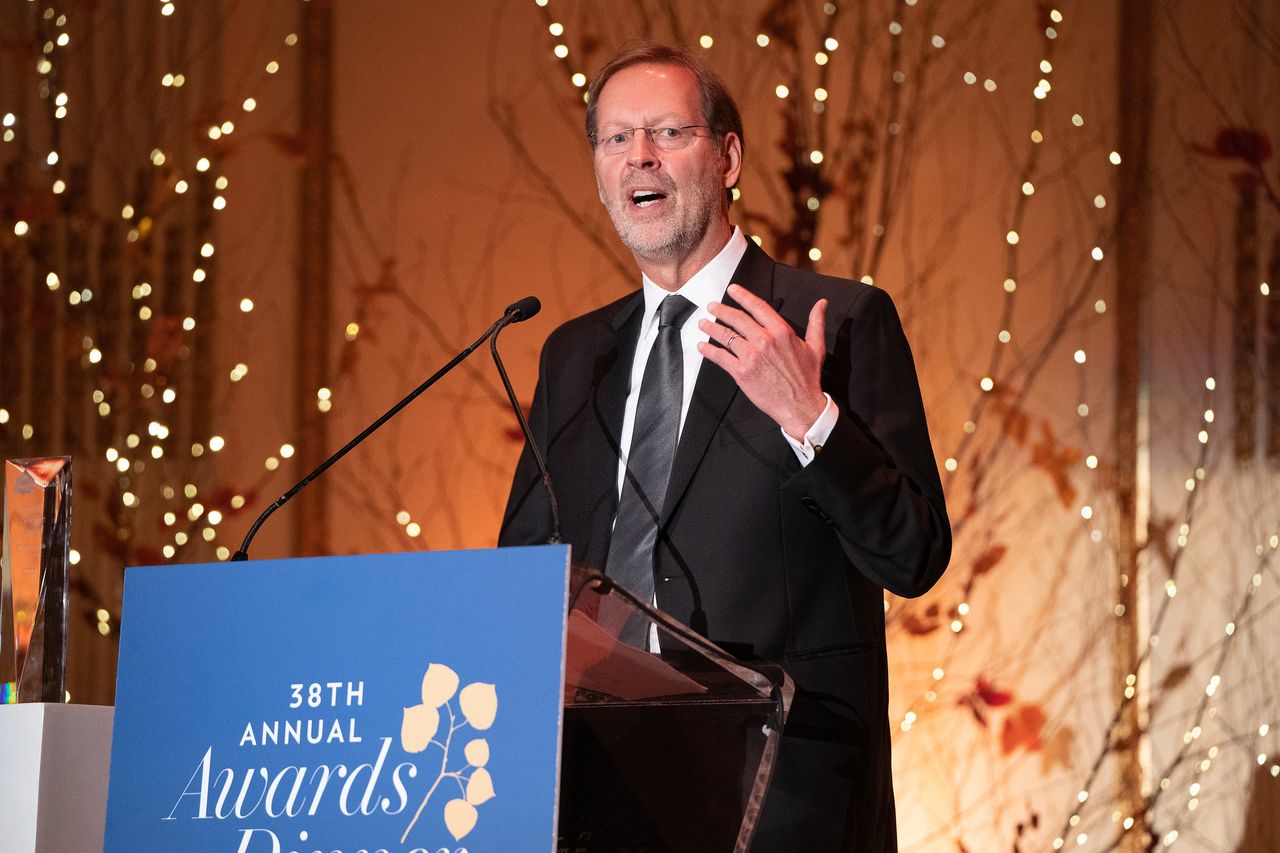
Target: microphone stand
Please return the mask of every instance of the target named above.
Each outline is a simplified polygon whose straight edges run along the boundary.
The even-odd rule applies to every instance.
[[[473,343],[458,354],[336,452],[327,458],[301,480],[265,509],[251,527],[238,550],[231,557],[231,561],[244,561],[248,559],[248,550],[251,542],[262,525],[272,514],[374,432],[465,359],[476,349],[493,336],[504,326],[527,319],[537,312],[540,307],[535,297],[526,297],[506,309],[503,316],[496,321]]]
[[[527,420],[519,403],[497,349],[497,342],[501,329],[497,329],[490,339],[489,346],[491,354],[513,410],[517,418],[526,442],[532,453],[549,500],[552,523],[552,532],[547,544],[562,544],[558,506],[547,466],[529,427]]]

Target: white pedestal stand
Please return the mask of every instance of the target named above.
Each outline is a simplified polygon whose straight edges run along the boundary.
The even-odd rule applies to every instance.
[[[4,827],[2,845],[6,853],[102,853],[113,714],[113,707],[34,703],[0,706],[0,827]]]

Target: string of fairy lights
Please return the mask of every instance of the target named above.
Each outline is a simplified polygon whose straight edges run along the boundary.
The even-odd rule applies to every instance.
[[[1038,65],[1044,75],[1031,92],[1036,102],[1033,112],[1032,154],[1025,163],[1020,191],[1007,234],[1009,275],[1002,284],[1006,297],[990,366],[978,383],[983,396],[996,391],[1004,346],[1012,340],[1013,301],[1017,288],[1017,250],[1022,241],[1021,225],[1036,187],[1033,182],[1038,149],[1046,140],[1041,128],[1044,116],[1040,107],[1052,89],[1048,76],[1054,71],[1050,49],[1064,20],[1059,10],[1050,10],[1051,25],[1045,28],[1046,56]],[[1083,810],[1107,752],[1114,746],[1115,728],[1124,704],[1139,700],[1137,671],[1125,675],[1121,703],[1107,735],[1108,748],[1099,755],[1076,799],[1077,803],[1053,843],[1055,851],[1072,842],[1081,847],[1090,839],[1086,832],[1079,831]],[[1196,439],[1200,447],[1199,460],[1185,482],[1188,497],[1176,538],[1175,561],[1186,549],[1191,529],[1195,494],[1205,479],[1213,411],[1211,398],[1217,383],[1212,376],[1205,379],[1206,402]],[[1220,687],[1222,665],[1240,619],[1240,615],[1227,624],[1219,662],[1204,689],[1204,700],[1182,739],[1185,746],[1201,738],[1203,717],[1214,715],[1208,701]],[[1166,597],[1154,622],[1139,670],[1159,641],[1159,629],[1178,588],[1171,578],[1165,582]],[[1082,347],[1073,351],[1072,359],[1080,368],[1080,400],[1075,411],[1079,417],[1088,418],[1091,410],[1084,397],[1087,351]],[[958,635],[971,608],[964,600],[956,606],[949,628]],[[1204,784],[1197,780],[1189,785],[1186,812],[1196,811]],[[1182,762],[1185,754],[1179,754],[1162,774],[1156,789],[1161,792],[1170,790],[1172,770]],[[1116,810],[1109,816],[1124,834],[1137,825],[1134,817]],[[976,434],[978,413],[982,411],[984,399],[981,395],[975,413],[961,425],[965,437]],[[1208,770],[1220,747],[1214,744],[1195,765],[1198,776]],[[964,439],[960,451],[944,460],[944,470],[953,475],[960,467]],[[1096,524],[1087,524],[1089,540],[1097,545],[1104,541],[1103,529]],[[1253,574],[1241,612],[1261,583],[1262,571]],[[1095,508],[1088,502],[1079,505],[1080,518],[1087,523],[1095,518]],[[1180,836],[1175,827],[1159,838],[1161,846],[1172,846]],[[1089,248],[1089,259],[1100,264],[1106,256],[1100,244]],[[909,731],[918,714],[908,709],[899,727],[904,732]],[[1259,722],[1256,735],[1264,739],[1275,726],[1274,720]],[[1113,150],[1106,155],[1109,166],[1119,167],[1123,161],[1120,152]],[[1098,470],[1099,455],[1089,453],[1084,459],[1087,469]],[[1098,192],[1091,203],[1100,212],[1108,204],[1105,195]],[[1123,603],[1115,602],[1111,611],[1116,618],[1127,617]],[[928,704],[937,700],[937,688],[929,688],[922,697]],[[1094,301],[1094,311],[1101,316],[1107,308],[1104,298]],[[1085,124],[1082,115],[1073,113],[1070,124],[1078,128]],[[965,85],[975,85],[978,77],[971,72],[964,73]],[[935,681],[942,681],[945,670],[938,666],[931,672]],[[987,93],[996,91],[996,83],[988,78],[982,86]],[[1256,753],[1259,766],[1269,759],[1264,749]],[[1266,546],[1275,550],[1279,540],[1272,534]],[[1271,776],[1280,776],[1280,765],[1271,763]],[[1145,806],[1150,811],[1158,794],[1152,794]],[[1260,558],[1265,547],[1258,545]]]
[[[1029,240],[1026,223],[1041,177],[1040,162],[1044,148],[1086,123],[1082,113],[1072,113],[1069,127],[1055,128],[1046,109],[1055,87],[1055,43],[1067,22],[1055,8],[1042,32],[1044,51],[1032,91],[1030,143],[1001,240],[1006,270],[999,285],[1001,305],[991,356],[977,381],[975,401],[942,465],[946,480],[980,469],[991,450],[978,445],[979,430],[996,400],[1012,388],[1008,353],[1015,338],[1016,296],[1028,283],[1019,275]],[[1161,771],[1146,804],[1149,810],[1161,794],[1183,792],[1183,815],[1195,813],[1213,779],[1208,776],[1220,751],[1244,738],[1251,740],[1258,765],[1280,778],[1275,749],[1267,748],[1280,719],[1255,720],[1244,736],[1232,735],[1203,747],[1215,709],[1212,700],[1225,689],[1224,664],[1280,543],[1275,533],[1255,545],[1259,563],[1231,620],[1224,626],[1219,654],[1200,703],[1182,737],[1182,748]],[[144,505],[142,491],[131,478],[170,454],[188,453],[193,460],[224,451],[228,442],[216,433],[180,449],[170,447],[173,428],[157,417],[141,428],[125,427],[124,440],[107,447],[103,455],[120,477],[120,504],[135,514]],[[164,558],[174,561],[193,540],[209,543],[220,561],[229,558],[231,549],[218,541],[225,516],[192,482],[161,484],[162,499],[177,502],[160,517],[169,538],[162,547]],[[908,703],[896,727],[904,735],[960,681],[953,664],[967,624],[977,615],[971,602],[961,599],[948,612],[949,643],[931,668],[929,685]],[[1216,380],[1211,376],[1204,381],[1204,407],[1195,431],[1198,456],[1185,481],[1187,499],[1180,513],[1173,559],[1184,554],[1193,535],[1196,499],[1205,490],[1213,427]],[[70,97],[55,85],[62,53],[72,45],[67,14],[48,7],[41,14],[52,30],[35,64],[39,93],[55,123],[72,115]],[[829,75],[842,47],[837,36],[826,34],[810,60],[822,73],[821,86],[801,88],[791,78],[774,84],[771,92],[784,107],[801,99],[815,115],[824,116],[834,88]],[[570,47],[565,24],[554,15],[550,0],[534,0],[550,38],[554,66],[583,101],[590,81]],[[209,123],[204,135],[215,144],[238,132],[266,95],[266,85],[282,68],[275,57],[264,65],[264,75],[238,100],[235,111]],[[1068,815],[1053,841],[1054,849],[1088,844],[1089,836],[1083,827],[1102,765],[1101,754],[1082,782]],[[151,167],[170,169],[169,192],[181,197],[216,170],[215,160],[203,155],[179,168],[172,154],[157,146],[148,154]],[[1106,194],[1100,190],[1084,200],[1097,215],[1096,240],[1080,249],[1089,267],[1078,295],[1093,294],[1107,255]],[[1091,364],[1086,344],[1068,348],[1079,379],[1075,411],[1087,436],[1088,419],[1097,414],[1086,395]],[[70,309],[85,310],[96,303],[93,287],[70,288],[65,271],[49,269],[42,279],[49,293],[63,293]],[[136,394],[171,406],[180,393],[209,393],[208,389],[186,389],[145,379],[159,368],[153,359],[145,360]],[[1083,533],[1095,546],[1106,547],[1108,539],[1099,498],[1083,498],[1076,507]],[[119,217],[130,225],[123,238],[131,244],[147,238],[155,222],[142,200],[123,204]],[[53,195],[68,193],[69,177],[58,146],[37,153],[50,175]],[[211,286],[209,267],[218,253],[215,241],[202,241],[190,263],[190,279],[196,285]],[[1179,589],[1172,577],[1166,582],[1139,670],[1160,641],[1159,630]],[[30,119],[0,105],[0,143],[15,143]],[[144,323],[155,318],[152,284],[141,280],[131,288],[137,316]],[[1082,462],[1095,478],[1094,491],[1104,493],[1105,448],[1088,448]],[[87,334],[82,341],[85,369],[93,374],[105,360],[100,343]],[[285,441],[263,459],[264,479],[295,454],[293,445]],[[963,85],[990,95],[1000,90],[996,80],[967,69],[960,78]],[[226,211],[230,187],[226,175],[213,175],[212,211]],[[1137,701],[1141,693],[1140,672],[1131,672],[1119,687],[1123,702]],[[112,417],[112,402],[103,386],[92,388],[92,406],[101,418]],[[166,91],[188,86],[187,70],[171,68],[157,82]],[[407,509],[399,509],[394,522],[412,539],[423,531]],[[831,166],[821,143],[802,153],[816,170]],[[327,414],[335,406],[332,388],[316,389],[316,409]],[[235,386],[251,372],[246,360],[238,360],[224,375]],[[1109,821],[1123,833],[1138,825],[1134,816],[1112,811]],[[905,14],[888,25],[890,38],[902,38],[913,26]],[[183,12],[181,4],[161,1],[157,8],[163,22]],[[28,238],[33,224],[19,217],[10,226],[14,239]],[[355,344],[362,330],[355,320],[343,325],[343,341]],[[1189,763],[1193,777],[1184,787],[1174,785],[1175,770]],[[777,34],[759,32],[753,41],[764,50],[777,42]],[[1165,848],[1179,841],[1179,828],[1171,827],[1158,840]],[[111,633],[111,613],[99,608],[99,632]],[[944,50],[948,40],[939,32],[926,39],[934,50]],[[1121,151],[1111,150],[1104,159],[1111,169],[1122,167]],[[254,299],[246,294],[237,304],[246,317],[255,310]],[[696,43],[704,50],[715,49],[716,37],[702,33]],[[1104,298],[1091,298],[1093,312],[1100,317],[1109,309]],[[24,422],[17,432],[34,445],[35,426]],[[0,398],[0,427],[8,426],[13,416]],[[232,511],[244,508],[247,499],[240,492],[229,498]],[[1109,608],[1114,618],[1134,618],[1116,601]],[[193,333],[200,317],[184,316],[180,328]],[[805,201],[816,215],[824,200],[817,192]],[[820,262],[824,255],[816,242],[807,249],[810,261]],[[896,85],[907,79],[901,68],[886,70]],[[827,1],[822,12],[833,21],[840,7]],[[299,36],[291,32],[282,41],[286,48],[296,47]]]
[[[146,158],[153,169],[163,169],[163,188],[175,198],[192,192],[197,180],[212,178],[214,193],[208,203],[216,215],[228,208],[229,178],[216,172],[216,143],[226,140],[257,109],[268,83],[281,71],[283,57],[267,60],[262,73],[229,113],[211,122],[203,134],[215,148],[183,168],[163,146],[153,147]],[[164,417],[152,417],[142,429],[126,423],[118,431],[124,437],[103,449],[105,461],[116,472],[120,505],[135,517],[145,501],[138,475],[147,471],[147,461],[157,462],[177,452],[198,459],[224,451],[227,439],[216,433],[192,442],[189,448],[172,448],[173,429]],[[170,539],[159,548],[165,560],[176,560],[188,544],[197,540],[214,545],[217,560],[230,558],[230,548],[217,542],[226,513],[209,505],[194,482],[164,482],[157,489],[164,502],[179,502],[159,517]],[[69,94],[55,86],[60,59],[56,52],[71,45],[68,15],[49,6],[40,15],[55,28],[35,66],[39,96],[53,103],[52,121],[65,121],[70,115]],[[121,416],[129,407],[109,398],[111,384],[101,373],[107,355],[91,334],[84,334],[82,365],[91,377],[91,405],[101,419]],[[148,356],[141,364],[142,381],[134,387],[142,400],[172,405],[183,391],[169,376],[159,380],[157,360]],[[147,210],[147,201],[124,202],[118,214],[128,226],[123,235],[127,244],[147,239],[156,228],[158,211]],[[93,287],[65,288],[66,274],[52,268],[42,277],[49,293],[65,292],[68,306],[81,310],[95,303]],[[212,237],[201,242],[194,258],[188,261],[190,281],[198,287],[212,287],[209,266],[218,249]],[[147,301],[156,291],[146,280],[133,284],[130,295],[140,323],[151,323],[159,314]],[[56,145],[39,156],[54,178],[51,193],[59,195],[69,192],[69,178],[59,169],[64,157]],[[16,110],[0,111],[1,140],[13,144],[27,123]],[[179,90],[190,83],[187,70],[170,67],[157,82],[162,90]],[[265,478],[295,453],[294,446],[286,441],[264,459]],[[184,10],[177,2],[158,3],[161,26],[174,24]],[[334,402],[332,390],[326,386],[316,390],[316,408],[324,414],[332,410]],[[249,364],[239,359],[225,375],[234,386],[248,376]],[[10,226],[15,239],[26,239],[33,233],[33,223],[19,217]],[[112,630],[109,608],[97,608],[98,631],[105,636]],[[35,424],[23,423],[18,431],[23,441],[38,445]],[[199,318],[191,313],[179,320],[184,334],[195,332]],[[361,332],[355,321],[345,324],[344,341],[354,343]],[[239,312],[248,316],[256,306],[248,294],[237,301]],[[227,500],[230,512],[244,508],[245,494],[236,493]],[[0,428],[10,423],[12,414],[0,398]],[[408,517],[401,523],[411,537],[419,534],[421,528]],[[282,39],[285,49],[298,45],[299,35],[291,32]],[[163,208],[167,200],[163,196],[148,203]],[[70,560],[78,564],[82,556],[73,548]],[[191,389],[189,393],[211,393],[211,389]]]
[[[990,352],[989,364],[977,383],[979,393],[969,416],[961,425],[959,447],[943,461],[944,480],[949,483],[961,468],[961,461],[978,430],[978,424],[1001,385],[1002,369],[1013,335],[1021,253],[1024,249],[1024,228],[1036,188],[1038,168],[1048,122],[1045,103],[1052,89],[1050,78],[1054,71],[1053,49],[1063,17],[1058,9],[1049,10],[1050,25],[1044,28],[1044,58],[1039,61],[1037,70],[1042,75],[1031,92],[1033,98],[1029,153],[1023,163],[1004,241],[1007,273],[1001,283],[1002,299],[996,340]],[[898,727],[905,735],[919,718],[921,706],[935,705],[973,608],[967,600],[961,600],[952,608],[948,626],[953,636],[938,665],[931,669],[932,683],[916,700],[909,702]],[[1073,362],[1079,366],[1080,401],[1075,409],[1078,417],[1087,418],[1091,412],[1085,399],[1087,351],[1081,346],[1072,353]],[[1080,519],[1089,523],[1096,515],[1090,502],[1079,505]],[[1089,537],[1094,544],[1103,542],[1103,529],[1095,523],[1089,526]],[[977,86],[979,76],[969,69],[961,76],[965,86]],[[1099,244],[1089,249],[1089,257],[1095,263],[1103,262],[1104,252]],[[989,77],[982,81],[982,92],[993,93],[999,89],[997,81]],[[1091,452],[1084,460],[1088,469],[1097,470],[1099,457]],[[1094,207],[1101,211],[1106,205],[1105,196],[1100,193],[1093,200]],[[1078,128],[1084,125],[1083,117],[1076,112],[1071,118],[1072,126]],[[1105,300],[1099,298],[1094,304],[1095,313],[1102,314],[1106,309]],[[1074,827],[1081,821],[1078,812],[1068,817],[1068,825]],[[1082,788],[1077,799],[1080,804],[1087,802],[1090,792]],[[1120,165],[1119,153],[1112,151],[1108,159],[1113,166]],[[895,36],[902,33],[901,25],[895,21],[891,31]],[[1087,841],[1087,834],[1081,833],[1075,839],[1081,846]],[[1116,616],[1123,616],[1123,606],[1116,604]],[[1064,843],[1061,837],[1054,841],[1055,850]],[[974,457],[972,464],[976,467],[983,463]],[[1134,695],[1130,684],[1128,696]],[[976,449],[969,457],[978,456]]]
[[[190,526],[205,523],[199,534],[205,542],[214,543],[219,539],[217,525],[223,518],[217,509],[204,512],[204,507],[198,502],[195,487],[191,484],[185,484],[183,495],[194,502],[187,507],[185,518],[188,528],[183,530],[183,516],[179,513],[169,512],[164,515],[165,526],[175,528],[173,542],[162,547],[166,559],[174,559],[190,537]],[[257,485],[261,485],[286,461],[295,455],[295,446],[286,440],[275,452],[267,455],[262,463],[265,473]],[[394,519],[407,537],[414,540],[422,534],[422,527],[406,509],[400,509]],[[236,129],[234,116],[211,123],[207,130],[209,140],[216,142],[230,136]],[[328,385],[316,389],[315,407],[322,415],[331,412],[334,406],[334,390]],[[207,451],[217,453],[224,449],[226,442],[221,436],[214,435],[206,442],[193,444],[191,450],[192,457],[199,457]],[[357,342],[361,330],[358,322],[352,319],[343,326],[343,340],[347,345]],[[238,361],[227,374],[232,384],[242,381],[250,370],[245,361]],[[281,71],[281,60],[272,57],[264,66],[265,80]],[[246,114],[254,112],[258,105],[258,99],[251,94],[240,103],[240,110]],[[246,315],[256,308],[252,297],[246,296],[238,301],[239,310]],[[218,560],[228,560],[231,554],[231,547],[217,543],[214,554]],[[286,48],[297,47],[299,34],[290,32],[282,40]],[[230,500],[231,509],[239,510],[245,505],[244,495],[236,494]],[[166,74],[161,85],[181,85],[181,73],[172,76]],[[226,198],[220,194],[213,199],[213,209],[220,211],[226,209]],[[202,257],[211,257],[215,250],[211,243],[204,243]],[[198,267],[192,273],[193,281],[204,281],[204,271]],[[202,157],[196,164],[197,171],[205,171],[209,166],[208,160]],[[166,3],[162,9],[164,15],[173,15],[173,3]],[[219,177],[216,184],[219,190],[227,189],[226,177]],[[177,193],[185,192],[185,182],[180,179],[174,188]],[[184,329],[189,330],[194,327],[193,317],[184,321]]]
[[[1125,675],[1120,703],[1105,732],[1105,747],[1100,750],[1076,798],[1076,803],[1053,842],[1053,850],[1062,849],[1072,839],[1078,847],[1090,840],[1088,833],[1079,829],[1083,816],[1083,807],[1090,801],[1090,791],[1104,766],[1104,760],[1115,746],[1118,736],[1118,725],[1126,706],[1139,699],[1139,674],[1146,665],[1150,655],[1159,644],[1161,628],[1177,591],[1176,583],[1171,579],[1165,583],[1165,596],[1153,621],[1145,648],[1134,670]],[[1176,548],[1172,556],[1171,577],[1186,548],[1198,497],[1204,491],[1196,486],[1204,480],[1210,442],[1208,430],[1201,428],[1196,435],[1200,448],[1194,476],[1186,480],[1187,500],[1182,512]],[[1213,716],[1213,711],[1203,702],[1183,737],[1183,745],[1189,745],[1201,736],[1204,716]],[[1123,835],[1138,825],[1135,817],[1113,809],[1110,817],[1112,823],[1118,825]],[[1221,682],[1220,672],[1227,648],[1225,643],[1218,664],[1205,689],[1205,699],[1213,696]],[[1182,761],[1181,754],[1167,765],[1157,786],[1158,792],[1168,791],[1172,785],[1171,773]],[[1205,382],[1206,406],[1202,427],[1213,421],[1211,398],[1217,384],[1210,376]],[[1188,811],[1195,811],[1203,783],[1198,781],[1189,786]],[[1208,770],[1220,747],[1213,745],[1208,752],[1213,753],[1196,764],[1198,775]],[[1170,847],[1179,837],[1178,831],[1172,828],[1159,839],[1161,846]],[[1144,799],[1144,810],[1150,812],[1159,794],[1153,793]],[[1123,604],[1117,603],[1112,610],[1117,618],[1126,616]],[[1234,635],[1237,618],[1225,626],[1228,639]],[[1264,737],[1271,727],[1264,722],[1258,729]]]
[[[1061,10],[1051,9],[1042,32],[1044,53],[1037,65],[1038,79],[1032,90],[1032,124],[1029,155],[1024,161],[1004,238],[1007,274],[1000,283],[1002,300],[998,328],[987,368],[978,379],[974,408],[962,424],[956,449],[942,461],[947,481],[967,466],[981,466],[980,450],[974,443],[980,420],[1013,377],[1003,368],[1013,335],[1021,253],[1026,247],[1024,226],[1035,194],[1040,156],[1046,141],[1060,136],[1051,126],[1045,106],[1053,90],[1054,46],[1065,20]],[[1204,718],[1215,716],[1209,701],[1222,686],[1222,665],[1249,601],[1262,583],[1263,571],[1260,567],[1251,580],[1239,613],[1226,625],[1219,662],[1204,689],[1204,699],[1183,736],[1184,750],[1162,772],[1144,807],[1150,813],[1160,792],[1171,790],[1173,771],[1188,758],[1185,750],[1202,738]],[[1203,491],[1214,414],[1212,400],[1217,381],[1207,377],[1203,415],[1194,435],[1199,448],[1198,459],[1185,481],[1187,497],[1176,536],[1175,561],[1186,550],[1191,533],[1196,495]],[[961,600],[951,609],[949,627],[953,638],[938,664],[931,668],[931,684],[910,703],[897,726],[903,734],[910,731],[925,707],[937,705],[961,634],[973,613],[969,601]],[[1086,246],[1084,284],[1072,297],[1069,315],[1090,302],[1094,315],[1103,316],[1108,308],[1105,298],[1087,296],[1097,292],[1110,228],[1104,219],[1097,220],[1094,244]],[[1085,845],[1090,837],[1081,827],[1086,805],[1115,735],[1114,720],[1102,750],[1052,846]],[[550,0],[534,0],[552,42],[552,54],[569,83],[584,96],[589,82],[585,73],[572,67],[565,25],[552,13]],[[1089,361],[1087,347],[1082,344],[1069,351],[1078,377],[1075,413],[1081,420],[1080,432],[1089,439],[1088,420],[1094,413],[1087,396]],[[1076,506],[1083,532],[1096,547],[1110,545],[1097,499],[1086,496]],[[1226,740],[1195,755],[1194,770],[1197,778],[1186,787],[1185,814],[1194,813],[1204,795],[1204,776]],[[1159,632],[1178,589],[1169,579],[1138,670],[1159,643]],[[1106,485],[1098,480],[1104,469],[1105,450],[1083,453],[1083,464],[1094,476],[1093,489],[1105,492]],[[1140,699],[1139,671],[1125,675],[1116,720],[1126,704]],[[825,73],[840,42],[831,34],[812,58]],[[1114,809],[1109,818],[1122,835],[1140,823],[1134,817]],[[821,116],[830,96],[829,82],[812,92],[812,110]],[[791,81],[777,83],[772,92],[781,102],[801,96]],[[1105,192],[1099,190],[1084,201],[1101,218],[1109,203]],[[1275,534],[1256,548],[1260,560],[1269,560],[1280,541]],[[1260,743],[1256,756],[1259,766],[1271,761],[1269,774],[1280,777],[1280,767]],[[1260,721],[1253,730],[1261,741],[1280,725],[1271,719]],[[1104,158],[1108,168],[1122,167],[1122,153],[1111,149]],[[1157,839],[1162,846],[1172,846],[1180,836],[1176,826]],[[1118,601],[1108,608],[1114,618],[1136,618]],[[826,156],[820,146],[807,153],[813,167],[821,167]],[[901,37],[909,24],[894,19],[888,28],[891,37]],[[1066,132],[1085,127],[1084,115],[1073,112]],[[964,86],[978,86],[980,76],[970,69],[962,74]],[[705,33],[696,39],[700,47],[709,51],[716,43],[714,36]],[[981,80],[981,90],[989,94],[999,90],[995,78]],[[945,36],[934,33],[928,42],[939,51],[946,46]],[[766,49],[775,37],[761,31],[754,41]],[[815,262],[822,258],[821,248],[811,245],[807,256]],[[823,199],[807,198],[808,209],[817,212]],[[838,6],[825,2],[823,12],[833,18]],[[894,83],[903,83],[902,69],[890,70]],[[1055,343],[1067,329],[1064,322],[1050,340]],[[907,7],[916,6],[916,0],[904,0]],[[869,274],[861,280],[874,283]]]

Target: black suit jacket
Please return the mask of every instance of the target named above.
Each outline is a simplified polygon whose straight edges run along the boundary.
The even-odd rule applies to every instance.
[[[751,242],[732,279],[770,303],[801,335],[814,302],[829,299],[823,386],[840,408],[839,421],[822,451],[803,468],[774,421],[754,406],[720,367],[704,360],[677,448],[655,553],[658,606],[733,651],[782,663],[796,683],[797,696],[754,851],[896,850],[890,766],[883,591],[918,597],[938,579],[950,556],[950,531],[910,350],[889,296],[875,286],[811,274],[778,264]],[[529,421],[556,485],[564,539],[572,545],[574,561],[603,568],[617,499],[616,479],[623,408],[644,304],[639,291],[558,327],[544,347]],[[549,505],[527,447],[517,469],[498,544],[543,544],[550,533]]]

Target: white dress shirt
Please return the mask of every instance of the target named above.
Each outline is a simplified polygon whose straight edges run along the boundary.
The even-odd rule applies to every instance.
[[[680,329],[683,361],[683,384],[678,436],[682,433],[698,373],[704,360],[697,348],[697,343],[709,341],[709,335],[698,328],[698,320],[716,321],[706,308],[710,302],[722,302],[732,276],[747,249],[747,241],[740,228],[735,227],[730,239],[719,253],[675,292],[689,300],[696,308]],[[642,274],[644,317],[631,369],[619,445],[624,449],[617,470],[617,489],[620,496],[625,475],[627,453],[631,444],[640,387],[646,363],[658,331],[658,306],[670,293]],[[826,408],[801,441],[797,441],[779,427],[780,432],[792,448],[801,464],[806,467],[833,431],[839,411],[828,394]]]

